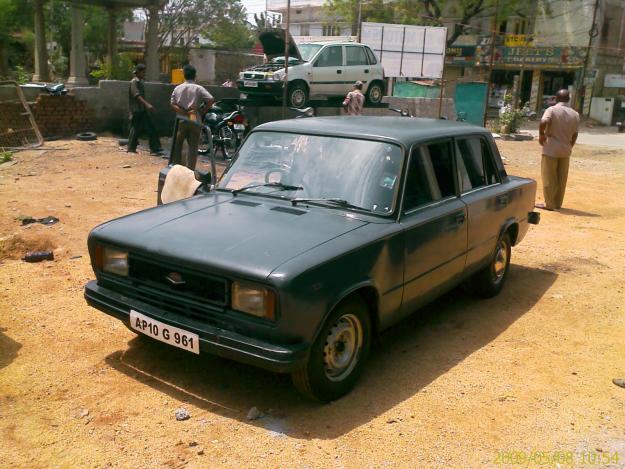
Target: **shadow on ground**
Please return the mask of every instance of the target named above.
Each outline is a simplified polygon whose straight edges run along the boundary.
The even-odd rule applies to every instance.
[[[7,331],[7,329],[0,327],[0,369],[10,365],[17,356],[19,350],[22,346],[20,343],[12,339],[3,333]]]
[[[505,288],[498,297],[487,300],[478,299],[460,289],[456,289],[383,334],[379,345],[375,347],[359,384],[349,395],[329,405],[319,405],[301,397],[291,384],[289,376],[276,374],[211,356],[195,356],[144,337],[138,337],[129,342],[129,349],[110,354],[105,361],[112,367],[179,401],[190,403],[207,411],[297,438],[335,438],[360,426],[411,397],[476,351],[487,345],[535,305],[557,278],[557,274],[545,270],[512,265]],[[252,405],[267,413],[266,417],[250,422],[245,418]]]
[[[558,213],[566,215],[569,215],[583,217],[601,217],[601,215],[594,213],[578,210],[576,209],[562,208],[558,210]]]

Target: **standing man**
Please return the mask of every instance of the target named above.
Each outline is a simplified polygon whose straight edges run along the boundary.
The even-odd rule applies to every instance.
[[[348,114],[354,116],[361,115],[363,110],[365,97],[362,92],[363,84],[361,81],[358,81],[353,84],[352,91],[348,93],[342,104],[346,110]]]
[[[155,112],[155,108],[145,99],[145,91],[144,80],[146,69],[145,64],[137,64],[134,70],[134,76],[130,83],[129,92],[129,105],[130,129],[127,150],[130,153],[137,153],[136,149],[138,143],[139,137],[143,130],[147,130],[149,141],[150,155],[162,156],[164,153],[162,149],[159,137],[151,118],[150,113]]]
[[[542,147],[541,175],[543,186],[544,205],[539,203],[536,207],[552,210],[561,209],[564,197],[568,174],[570,156],[578,135],[579,115],[576,111],[569,107],[568,103],[570,98],[568,90],[562,89],[556,93],[556,104],[546,110],[541,120],[539,130],[539,143]]]
[[[208,107],[212,106],[214,100],[211,94],[203,87],[195,83],[196,73],[196,69],[191,65],[184,65],[183,71],[185,82],[177,86],[174,90],[171,97],[171,106],[179,116],[187,117],[189,120],[201,123],[200,106],[205,103]],[[201,129],[199,125],[186,121],[180,121],[179,125],[172,159],[174,164],[182,164],[193,170],[195,169],[198,151],[198,147]],[[186,139],[188,147],[188,153],[185,159],[182,158],[182,145]]]

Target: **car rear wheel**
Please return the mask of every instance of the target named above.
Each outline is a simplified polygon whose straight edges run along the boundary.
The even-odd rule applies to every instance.
[[[381,103],[384,94],[383,87],[379,82],[373,82],[369,87],[367,91],[367,101],[372,104],[377,104]]]
[[[311,349],[307,363],[292,373],[292,379],[297,389],[306,396],[322,402],[327,402],[335,400],[346,394],[352,389],[361,373],[369,351],[371,340],[371,329],[367,306],[361,298],[354,296],[341,303],[331,314],[322,328],[319,335]]]
[[[295,83],[290,85],[289,84],[288,95],[288,102],[290,107],[299,108],[305,107],[308,101],[308,91],[306,87],[303,83]]]
[[[508,273],[511,255],[511,239],[509,233],[505,232],[499,239],[496,246],[489,265],[474,275],[471,283],[474,291],[481,297],[488,298],[495,296],[501,291]]]

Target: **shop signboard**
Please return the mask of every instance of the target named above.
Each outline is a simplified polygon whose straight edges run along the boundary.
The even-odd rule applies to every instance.
[[[581,47],[514,47],[496,46],[494,54],[494,65],[519,66],[524,66],[534,68],[570,68],[579,67],[583,65],[585,57],[585,49]],[[490,46],[478,46],[476,56],[476,65],[488,65],[490,62],[490,57],[491,51]]]
[[[529,35],[522,34],[508,34],[504,36],[504,45],[507,47],[531,47],[533,44],[533,36]]]
[[[453,46],[447,48],[446,51],[445,63],[453,65],[473,65],[475,61],[476,46]]]
[[[606,74],[604,78],[604,87],[609,88],[625,88],[625,75],[621,74]]]

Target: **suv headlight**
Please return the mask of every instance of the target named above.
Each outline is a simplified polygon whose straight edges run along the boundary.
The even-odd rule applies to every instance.
[[[232,284],[232,309],[262,318],[274,320],[275,316],[276,297],[274,292],[260,285],[235,281]]]
[[[244,72],[240,72],[239,75],[239,79],[244,79]]]
[[[97,246],[96,251],[96,265],[101,271],[121,276],[127,277],[129,273],[128,252],[115,248],[101,246]]]

